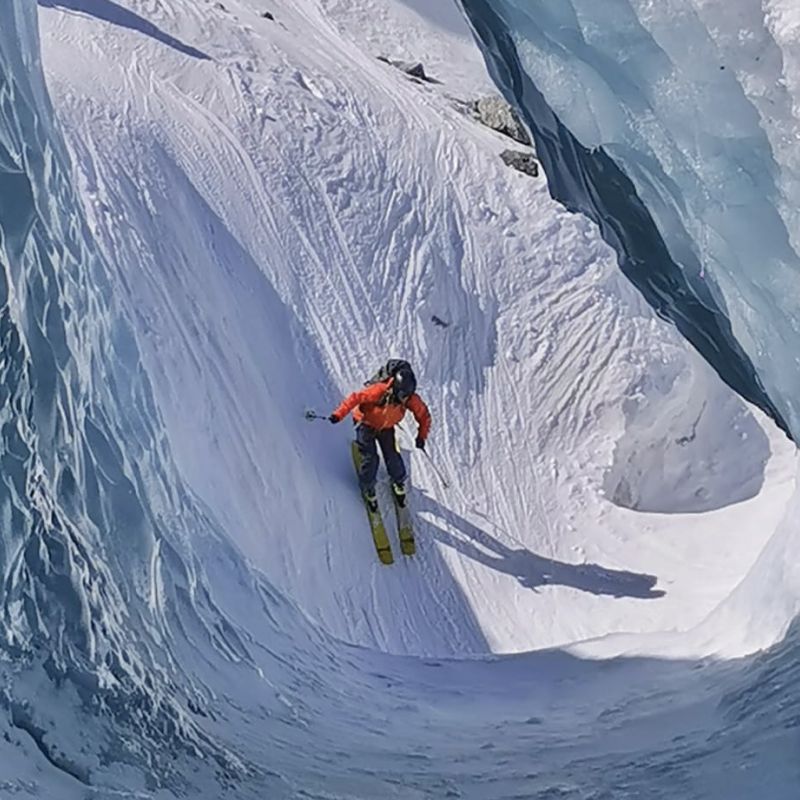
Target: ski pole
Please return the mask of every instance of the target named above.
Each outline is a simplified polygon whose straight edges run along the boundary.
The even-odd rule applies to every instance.
[[[315,420],[329,420],[328,416],[321,415],[312,410],[306,410],[304,415],[306,419],[310,421]]]
[[[427,457],[430,463],[442,484],[445,489],[449,488],[449,483],[445,478],[440,468],[436,464],[430,455],[424,448],[422,451]]]
[[[445,478],[441,471],[433,460],[429,453],[424,449],[420,450],[425,454],[443,486],[446,489],[450,488],[448,481]],[[403,428],[402,424],[398,423],[397,427],[406,434],[405,428]]]

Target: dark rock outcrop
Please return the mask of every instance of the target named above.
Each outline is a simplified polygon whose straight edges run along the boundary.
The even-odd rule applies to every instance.
[[[539,173],[539,165],[537,159],[533,154],[520,151],[505,150],[500,155],[505,164],[519,171],[534,177],[538,177]]]
[[[526,146],[532,146],[531,139],[512,106],[500,97],[486,96],[470,103],[470,110],[473,116],[484,125]]]

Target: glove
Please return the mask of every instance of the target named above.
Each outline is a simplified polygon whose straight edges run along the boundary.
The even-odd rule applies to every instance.
[[[417,448],[424,451],[425,449],[425,440],[421,437],[417,437],[415,442],[416,448]]]
[[[333,424],[340,422],[340,418],[335,415],[336,414],[331,414],[328,418],[329,421]]]

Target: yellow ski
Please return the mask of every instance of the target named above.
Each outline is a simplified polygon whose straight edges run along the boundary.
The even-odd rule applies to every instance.
[[[388,565],[392,564],[394,560],[389,540],[386,531],[382,516],[379,510],[375,511],[370,510],[369,506],[365,503],[369,523],[379,560],[384,564]],[[354,465],[357,473],[359,472],[361,460],[359,451],[356,442],[353,441],[351,447]]]
[[[401,505],[396,494],[392,491],[396,515],[399,539],[402,553],[408,556],[414,555],[416,551],[415,541],[411,519],[410,511],[407,505]]]

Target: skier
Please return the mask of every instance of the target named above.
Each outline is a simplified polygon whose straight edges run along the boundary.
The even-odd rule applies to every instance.
[[[408,362],[396,359],[391,361],[368,383],[366,388],[350,394],[328,418],[331,423],[337,424],[352,411],[356,427],[356,442],[361,459],[359,482],[362,494],[369,509],[374,512],[378,509],[375,487],[379,461],[375,442],[380,445],[388,472],[392,481],[392,489],[399,506],[404,506],[406,501],[406,467],[396,444],[394,427],[402,420],[407,410],[411,411],[419,426],[415,444],[417,448],[424,450],[431,424],[431,417],[427,406],[416,392],[416,379]]]

